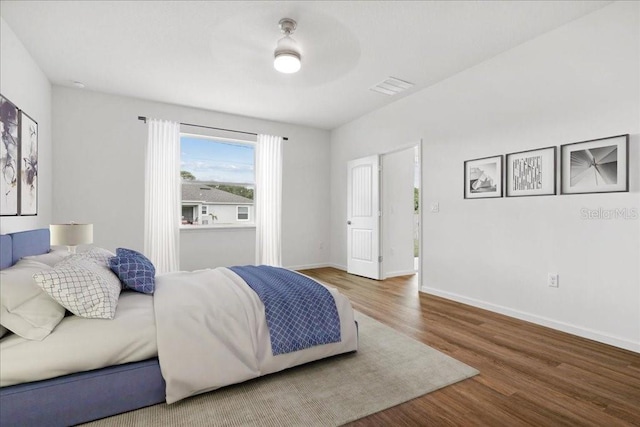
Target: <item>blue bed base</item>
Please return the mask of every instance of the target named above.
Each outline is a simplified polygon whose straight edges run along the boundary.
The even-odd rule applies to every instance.
[[[69,426],[94,420],[160,403],[165,401],[165,383],[161,375],[158,358],[64,376],[53,379],[0,388],[0,426]]]
[[[52,379],[0,388],[0,426],[70,426],[165,402],[165,383],[161,374],[158,359],[153,359],[63,376]],[[50,235],[48,229],[40,229],[0,235],[0,268],[4,269],[16,263],[21,257],[46,253],[50,250]]]

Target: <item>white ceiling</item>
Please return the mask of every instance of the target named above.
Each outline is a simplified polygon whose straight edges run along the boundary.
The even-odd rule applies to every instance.
[[[433,84],[555,28],[605,6],[609,1],[460,1],[456,2],[388,1],[275,1],[253,2],[229,1],[1,1],[0,14],[20,39],[53,84],[70,86],[73,80],[84,82],[86,89],[327,129],[332,129],[380,107]],[[292,75],[281,74],[272,69],[273,52],[280,35],[277,23],[284,16],[298,21],[298,28],[293,36],[302,48],[302,70]],[[390,98],[367,89],[390,76],[412,82],[416,87]]]

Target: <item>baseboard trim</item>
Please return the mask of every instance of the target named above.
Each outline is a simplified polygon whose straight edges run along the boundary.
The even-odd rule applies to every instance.
[[[303,265],[291,266],[283,267],[295,271],[300,270],[304,270],[308,269],[321,268],[329,267],[331,265],[327,263],[317,263],[315,264],[307,264]]]
[[[389,272],[385,274],[384,278],[390,278],[402,276],[412,275],[417,274],[417,271],[416,271],[412,269],[410,270]]]
[[[608,335],[600,332],[558,321],[544,317],[498,305],[429,287],[422,287],[419,291],[429,294],[448,299],[501,314],[547,327],[578,336],[638,353],[640,353],[640,342],[634,342],[626,339]]]
[[[309,264],[294,266],[287,266],[283,268],[285,268],[296,271],[298,270],[302,270],[318,268],[325,268],[329,267],[344,271],[346,272],[347,268],[344,266],[338,264],[328,263],[319,263],[315,264]]]
[[[327,267],[331,267],[342,271],[347,271],[347,266],[334,263],[331,263],[327,264]]]

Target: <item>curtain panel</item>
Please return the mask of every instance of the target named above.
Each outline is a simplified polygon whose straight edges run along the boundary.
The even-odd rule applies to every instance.
[[[260,134],[257,138],[255,154],[255,173],[256,193],[255,197],[256,223],[256,265],[282,266],[281,253],[281,226],[282,182],[282,144],[283,138],[279,136],[266,135]]]
[[[145,211],[144,252],[154,264],[157,274],[165,273],[179,270],[179,246],[180,232],[179,228],[181,211],[180,164],[180,123],[153,119],[148,119],[148,139],[146,149],[145,180]]]

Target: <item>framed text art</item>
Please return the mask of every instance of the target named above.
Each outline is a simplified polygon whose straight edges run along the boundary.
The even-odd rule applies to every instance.
[[[20,157],[21,161],[20,168],[20,215],[37,215],[38,189],[38,124],[30,117],[22,111],[20,111]]]
[[[601,193],[606,192],[627,192],[629,187],[628,168],[628,145],[629,135],[626,134],[599,139],[561,145],[561,194]]]
[[[508,154],[506,156],[506,189],[505,193],[507,197],[550,195],[556,195],[556,147],[543,148]]]
[[[11,216],[18,215],[18,190],[19,158],[18,108],[1,94],[0,97],[0,137],[1,141],[0,146],[0,216]]]
[[[464,161],[464,198],[466,199],[502,197],[503,193],[502,177],[503,155],[496,156]]]

